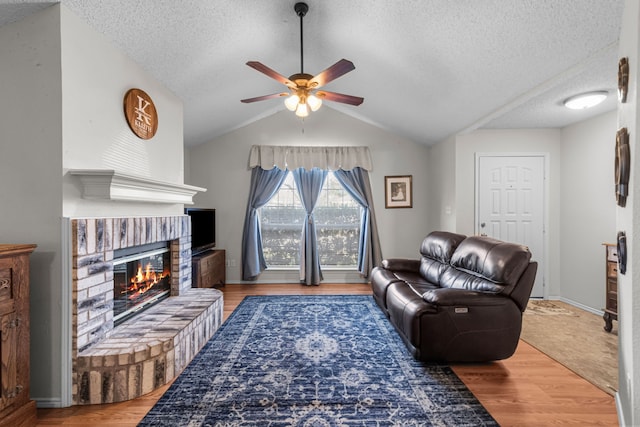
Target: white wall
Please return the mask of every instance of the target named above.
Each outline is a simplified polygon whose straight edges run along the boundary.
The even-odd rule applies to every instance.
[[[638,133],[640,129],[637,94],[639,77],[640,57],[638,53],[640,48],[640,3],[635,0],[626,0],[621,31],[619,57],[627,57],[629,62],[629,90],[626,104],[620,103],[618,109],[618,128],[626,127],[629,133],[630,153],[631,160],[630,189],[625,208],[616,207],[616,231],[625,231],[627,238],[628,258],[626,275],[618,274],[619,361],[619,385],[617,400],[621,425],[640,425],[640,377],[638,359],[640,352],[640,291],[637,287],[640,283],[640,257],[635,256],[635,251],[640,249],[640,233],[635,233],[640,227],[640,204],[636,203],[640,196],[640,137]],[[613,133],[609,138],[616,138]]]
[[[82,199],[76,177],[65,176],[66,169],[108,169],[177,184],[183,184],[183,139],[182,102],[143,71],[140,65],[118,52],[99,34],[83,23],[59,3],[17,22],[0,27],[0,76],[0,126],[2,141],[0,160],[0,240],[4,243],[34,243],[38,245],[31,259],[31,395],[41,408],[63,406],[66,393],[70,396],[70,376],[62,378],[63,366],[68,366],[63,346],[68,346],[70,326],[61,310],[70,305],[69,283],[63,279],[67,268],[63,244],[63,218],[74,216],[124,216],[182,214],[184,206],[141,203],[96,202]],[[131,133],[124,118],[122,97],[130,87],[140,87],[154,99],[159,115],[158,133],[152,140],[142,141]]]
[[[208,191],[195,197],[197,206],[217,208],[217,246],[226,250],[227,260],[236,266],[227,268],[227,281],[232,283],[241,281],[241,239],[251,174],[248,168],[249,149],[253,144],[276,145],[326,145],[368,146],[371,151],[374,168],[370,175],[383,255],[387,257],[417,257],[420,243],[429,231],[427,209],[429,202],[427,170],[428,166],[428,147],[419,145],[347,116],[332,109],[325,104],[321,109],[302,121],[289,111],[285,110],[223,136],[211,142],[188,150],[189,177],[188,184],[206,187]],[[413,175],[413,209],[384,209],[384,177],[388,175]],[[297,274],[287,275],[280,272],[276,275],[265,272],[258,281],[298,282]],[[325,282],[331,281],[325,273]]]
[[[614,166],[615,137],[618,114],[614,111],[563,129],[561,149],[562,163],[560,180],[561,184],[560,250],[561,270],[559,295],[572,302],[599,310],[605,307],[605,249],[602,242],[615,243],[616,237],[615,221]]]
[[[64,95],[62,99],[63,117],[63,174],[69,169],[111,169],[124,173],[176,184],[184,184],[183,141],[183,102],[147,73],[137,64],[114,47],[105,38],[82,21],[66,8],[62,6],[62,91]],[[140,203],[116,203],[81,199],[81,189],[77,176],[64,175],[64,216],[103,216],[108,212],[110,216],[127,215],[160,215],[183,214],[182,205],[171,205]],[[130,88],[141,88],[151,97],[158,113],[158,129],[156,135],[148,140],[139,139],[129,128],[123,112],[123,97]]]

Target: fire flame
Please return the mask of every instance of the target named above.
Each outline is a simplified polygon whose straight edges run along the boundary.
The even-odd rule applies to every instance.
[[[133,298],[138,295],[140,295],[148,291],[163,279],[169,276],[168,272],[158,273],[152,270],[151,263],[148,263],[143,270],[142,266],[139,264],[136,275],[131,278],[130,285],[121,292],[124,294],[133,294],[128,297]]]

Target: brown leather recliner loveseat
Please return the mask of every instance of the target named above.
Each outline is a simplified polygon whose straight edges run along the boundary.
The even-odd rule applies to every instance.
[[[429,234],[420,247],[421,259],[387,259],[372,271],[371,282],[374,298],[396,329],[415,358],[426,361],[463,362],[481,362],[508,358],[514,353],[520,336],[523,314],[533,287],[537,265],[527,247],[480,236],[467,236],[448,232],[437,231]]]

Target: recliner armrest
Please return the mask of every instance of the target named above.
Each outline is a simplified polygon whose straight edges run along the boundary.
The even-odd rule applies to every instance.
[[[503,295],[462,289],[450,288],[440,288],[426,291],[422,296],[423,300],[432,304],[440,306],[496,306],[503,305],[509,302],[509,298]]]
[[[420,260],[414,259],[404,259],[392,258],[383,260],[381,265],[385,269],[393,271],[397,271],[420,272]]]

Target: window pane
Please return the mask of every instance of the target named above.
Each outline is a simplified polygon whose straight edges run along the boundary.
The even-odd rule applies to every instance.
[[[323,267],[356,267],[357,261],[361,209],[335,178],[333,173],[329,173],[314,212],[319,249],[320,262]],[[281,189],[260,211],[264,255],[269,267],[298,267],[300,262],[299,257],[299,247],[305,213],[298,196],[292,174],[289,173]]]
[[[299,249],[302,226],[305,217],[305,213],[298,196],[292,174],[288,173],[284,183],[274,197],[264,206],[260,210],[260,214],[263,249],[263,253],[268,266],[277,267],[294,267],[299,266]]]
[[[357,266],[358,243],[359,243],[361,208],[344,189],[331,172],[327,178],[314,212],[318,241],[320,261],[322,266],[330,266],[353,267]]]

